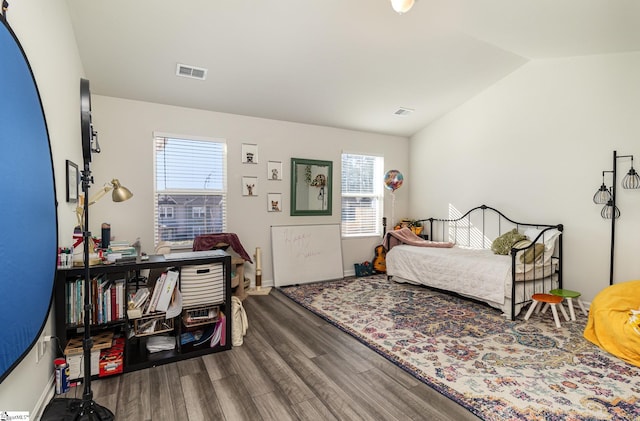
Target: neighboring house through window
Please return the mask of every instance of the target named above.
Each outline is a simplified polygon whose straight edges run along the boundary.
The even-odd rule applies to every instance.
[[[341,212],[342,232],[342,237],[373,236],[382,236],[383,186],[383,176],[384,159],[378,156],[349,153],[342,153],[342,174],[341,178],[342,194],[342,208]]]
[[[201,234],[226,232],[226,207],[227,191],[226,168],[226,141],[219,139],[207,139],[155,134],[154,171],[155,190],[154,199],[154,240],[156,245],[161,241],[168,241],[172,247],[191,247],[193,238]]]

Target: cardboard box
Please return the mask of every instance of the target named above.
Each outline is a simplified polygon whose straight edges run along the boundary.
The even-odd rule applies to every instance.
[[[71,380],[80,379],[84,378],[84,368],[83,353],[77,354],[67,355],[66,358],[69,365],[69,377]],[[91,375],[98,375],[99,371],[100,350],[93,350],[91,353]]]
[[[112,348],[100,350],[99,371],[99,377],[103,377],[115,374],[123,373],[123,359],[125,343],[125,338],[117,338],[113,340]]]

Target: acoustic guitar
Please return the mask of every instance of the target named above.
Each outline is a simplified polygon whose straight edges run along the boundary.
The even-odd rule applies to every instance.
[[[386,250],[382,244],[376,246],[374,250],[373,267],[376,273],[386,273]],[[383,233],[383,240],[386,233],[386,217],[382,217]]]

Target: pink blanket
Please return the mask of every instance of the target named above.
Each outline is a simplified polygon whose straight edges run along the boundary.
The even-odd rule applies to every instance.
[[[405,227],[398,230],[388,232],[384,240],[383,245],[388,252],[393,247],[400,244],[405,244],[423,247],[427,247],[450,248],[454,246],[454,243],[450,242],[440,242],[425,240],[413,233],[410,229]]]

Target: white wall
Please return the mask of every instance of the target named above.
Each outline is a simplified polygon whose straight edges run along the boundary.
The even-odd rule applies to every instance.
[[[396,168],[402,171],[408,167],[408,139],[398,137],[256,118],[106,97],[93,94],[92,99],[92,115],[95,129],[98,131],[102,152],[93,156],[92,170],[97,188],[114,177],[134,193],[134,197],[126,202],[114,203],[106,199],[91,206],[90,229],[99,235],[101,222],[110,222],[112,235],[117,239],[133,241],[140,236],[143,252],[152,253],[154,248],[153,227],[153,132],[226,139],[228,147],[228,231],[236,233],[249,254],[253,255],[256,247],[261,247],[263,254],[263,286],[271,285],[273,281],[270,232],[270,225],[296,225],[340,222],[340,180],[342,151],[377,154],[384,156],[386,169]],[[331,216],[289,216],[291,157],[333,161],[333,211]],[[370,238],[342,240],[344,270],[353,274],[353,263],[372,259],[375,245],[381,243],[381,238]],[[258,144],[258,165],[241,164],[241,143]],[[258,176],[258,197],[241,196],[241,176]],[[267,163],[270,159],[283,162],[283,181],[267,180]],[[408,202],[408,192],[404,186],[396,192],[395,215],[405,215]],[[267,193],[282,193],[282,212],[267,212]],[[245,264],[245,271],[253,284],[255,265]],[[391,216],[391,195],[387,193],[385,215]]]
[[[56,195],[58,202],[58,233],[65,236],[72,231],[74,219],[64,216],[71,212],[72,207],[65,202],[65,158],[79,163],[81,158],[79,108],[79,81],[83,72],[65,1],[37,0],[24,0],[19,2],[10,1],[7,17],[10,25],[20,41],[32,68],[42,101],[51,142],[55,176]],[[4,381],[0,385],[0,410],[29,411],[33,417],[42,405],[49,399],[53,390],[53,345],[50,345],[47,354],[36,364],[35,351],[31,351]],[[42,334],[53,335],[51,314]],[[36,240],[37,233],[33,233]]]
[[[602,206],[593,204],[592,198],[602,181],[602,170],[612,170],[612,152],[635,155],[636,167],[640,165],[640,53],[533,61],[413,136],[410,142],[410,175],[413,180],[424,180],[421,184],[413,182],[410,188],[410,213],[415,217],[446,215],[449,203],[462,211],[483,203],[497,208],[513,219],[524,222],[564,223],[564,263],[565,287],[582,292],[589,302],[609,281],[610,222],[599,217]],[[640,190],[624,190],[618,187],[617,198],[622,215],[616,224],[616,261],[614,278],[618,282],[640,278],[640,260],[637,256],[640,245]],[[630,161],[618,159],[618,184],[629,168]],[[611,176],[605,182],[611,185]]]
[[[112,223],[112,232],[120,239],[141,238],[144,251],[151,252],[153,248],[152,152],[151,139],[153,131],[209,137],[223,137],[227,139],[229,156],[229,231],[238,233],[250,255],[258,245],[264,249],[263,285],[268,285],[272,277],[269,229],[270,225],[340,222],[339,164],[341,150],[384,155],[387,169],[394,168],[405,170],[408,166],[408,140],[403,138],[259,119],[102,97],[93,95],[93,120],[98,131],[103,152],[94,156],[92,168],[95,181],[94,190],[116,176],[136,194],[132,200],[119,204],[110,203],[106,198],[92,207],[90,228],[95,235],[100,235],[99,223],[107,221]],[[60,246],[69,245],[76,221],[74,206],[65,202],[65,159],[70,160],[82,166],[79,83],[84,74],[65,2],[61,0],[24,0],[20,2],[10,2],[8,21],[22,44],[34,73],[43,104],[52,148],[58,209],[58,236]],[[310,158],[334,161],[334,176],[333,215],[329,217],[289,217],[288,210],[290,157]],[[36,364],[35,352],[31,351],[0,385],[0,410],[29,411],[35,420],[53,394],[53,348],[42,359]],[[353,263],[372,259],[374,246],[381,241],[377,237],[343,241],[345,269],[353,271]],[[243,142],[259,144],[260,165],[248,167],[240,165],[240,147]],[[240,178],[244,175],[260,176],[260,196],[256,198],[241,197]],[[284,179],[274,188],[266,181],[266,164],[267,160],[281,160],[284,165]],[[267,192],[283,192],[283,213],[266,213],[266,196]],[[408,190],[404,187],[396,193],[396,215],[405,215],[408,207]],[[52,311],[42,334],[53,335]],[[387,193],[385,215],[391,215],[391,197]],[[253,281],[253,265],[246,267]]]

